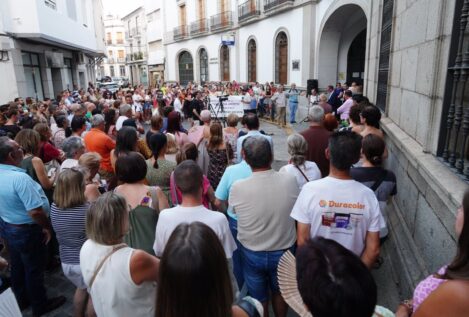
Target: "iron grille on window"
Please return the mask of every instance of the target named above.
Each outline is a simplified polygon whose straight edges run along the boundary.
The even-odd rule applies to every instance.
[[[230,11],[225,11],[210,17],[210,21],[211,31],[221,30],[227,28],[231,28],[233,24],[232,16],[232,12]]]
[[[380,52],[378,74],[378,85],[377,92],[376,105],[383,111],[385,110],[386,106],[387,93],[388,89],[389,67],[390,56],[391,42],[392,24],[393,14],[393,4],[394,0],[384,0],[383,9],[382,28],[381,35]]]
[[[294,0],[264,0],[264,11],[268,11],[273,9],[281,5],[286,3],[291,4],[293,4]]]
[[[255,17],[260,15],[259,5],[257,0],[248,0],[238,6],[238,22],[242,22],[252,17]]]
[[[440,145],[439,154],[447,164],[459,174],[469,180],[468,151],[467,143],[469,134],[469,104],[464,100],[468,100],[469,91],[468,87],[469,67],[469,35],[467,29],[469,14],[469,0],[460,0],[456,2],[456,7],[451,47],[450,49],[449,64],[443,108],[440,138]]]

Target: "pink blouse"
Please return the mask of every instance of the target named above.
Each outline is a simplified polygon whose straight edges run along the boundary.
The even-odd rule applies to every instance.
[[[182,195],[178,188],[176,186],[174,178],[174,172],[171,173],[170,182],[170,189],[171,199],[173,206],[180,205],[182,201]],[[210,183],[208,179],[204,174],[203,177],[203,190],[202,203],[205,207],[210,209],[209,204],[210,203],[208,195],[208,190],[210,186]]]
[[[414,291],[413,302],[413,312],[415,313],[417,309],[427,297],[443,283],[448,280],[436,277],[432,274],[418,284]],[[441,276],[445,274],[447,266],[443,266],[437,273]]]

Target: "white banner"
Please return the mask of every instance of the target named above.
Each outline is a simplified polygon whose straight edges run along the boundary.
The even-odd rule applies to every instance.
[[[216,97],[210,97],[210,104],[212,111],[212,115],[213,117],[215,112],[219,118],[223,118],[228,116],[228,114],[233,113],[237,114],[239,118],[243,117],[244,113],[243,109],[242,96],[229,96],[227,100],[223,101],[223,113],[219,108],[219,99]]]

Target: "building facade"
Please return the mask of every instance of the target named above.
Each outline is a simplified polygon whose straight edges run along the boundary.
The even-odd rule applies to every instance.
[[[163,0],[166,59],[166,79],[187,82],[225,81],[293,83],[305,88],[308,79],[317,79],[321,90],[331,84],[355,81],[363,83],[365,95],[383,111],[382,128],[385,133],[389,155],[385,165],[397,175],[398,193],[388,204],[390,237],[383,247],[404,297],[409,297],[417,282],[449,262],[455,254],[457,238],[454,229],[456,211],[468,186],[469,172],[468,164],[469,108],[466,89],[469,65],[468,22],[469,0],[275,0],[249,1],[219,0],[215,2],[200,0]]]
[[[6,102],[20,96],[41,99],[47,97],[53,99],[65,89],[72,89],[80,87],[86,88],[89,82],[94,82],[96,61],[104,54],[104,37],[102,21],[102,5],[100,0],[95,1],[89,0],[76,1],[66,0],[43,0],[39,1],[27,0],[19,1],[7,0],[2,2],[2,10],[0,10],[0,71],[2,75],[2,83],[0,87],[0,94],[1,102]]]
[[[131,84],[135,85],[139,84],[148,85],[148,66],[147,62],[148,58],[148,51],[147,38],[146,34],[147,30],[146,16],[144,7],[139,7],[122,18],[125,29],[125,38],[127,42],[126,51],[126,64],[129,69],[129,79]]]
[[[146,31],[147,39],[148,59],[149,85],[153,86],[156,84],[160,84],[164,81],[165,59],[165,54],[163,42],[163,22],[161,5],[161,1],[145,0],[145,5],[144,5],[147,24],[147,33]]]
[[[101,76],[120,77],[127,77],[128,72],[126,64],[126,50],[125,29],[124,24],[119,17],[111,15],[107,15],[104,17],[105,41],[106,46],[105,51],[106,57],[101,65]]]

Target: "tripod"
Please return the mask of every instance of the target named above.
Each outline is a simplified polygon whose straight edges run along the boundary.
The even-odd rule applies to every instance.
[[[217,107],[213,107],[210,101],[211,101],[210,97],[208,96],[207,95],[206,100],[208,104],[208,108],[211,113],[211,116],[215,122],[219,122],[224,126],[222,127],[226,127],[227,123],[226,122],[226,118],[224,114],[224,110],[223,101],[228,100],[228,96],[219,96],[218,99]],[[221,116],[219,115],[222,114]]]
[[[308,100],[307,108],[307,112],[306,116],[298,123],[309,122],[309,116],[310,108],[312,107],[313,103],[309,100],[310,96],[310,95],[307,96]],[[317,102],[314,102],[314,105],[317,105]]]

